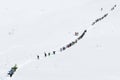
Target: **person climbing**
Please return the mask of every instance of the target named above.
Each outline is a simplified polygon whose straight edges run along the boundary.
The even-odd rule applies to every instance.
[[[117,5],[114,5],[111,9],[111,11],[113,11]]]
[[[102,11],[103,11],[103,8],[99,9]]]
[[[65,50],[67,48],[64,47],[61,49]]]
[[[61,49],[60,47],[60,52],[64,51],[66,48],[67,47],[62,47]]]
[[[75,43],[75,41],[72,41],[71,44],[74,45]]]
[[[64,49],[60,48],[60,52],[64,51],[62,50]]]
[[[75,42],[76,44],[78,40],[76,38]]]
[[[72,46],[72,43],[69,43],[66,47],[68,48]]]
[[[44,51],[44,56],[47,57],[47,55]]]
[[[12,67],[8,73],[9,76],[12,77],[14,73],[17,69],[18,68],[16,63],[15,66]]]
[[[39,60],[39,55],[37,55],[37,59]]]
[[[103,18],[99,18],[95,20],[92,24],[93,26],[95,24]]]
[[[78,36],[80,34],[77,32],[75,32],[75,36]]]
[[[107,17],[108,15],[108,13],[104,14],[103,18]]]
[[[50,52],[49,51],[48,56],[50,56]]]
[[[57,51],[53,51],[53,54],[57,53],[55,52]]]
[[[78,40],[83,38],[83,37],[87,31],[88,30],[84,30],[84,31],[81,36],[78,37]]]

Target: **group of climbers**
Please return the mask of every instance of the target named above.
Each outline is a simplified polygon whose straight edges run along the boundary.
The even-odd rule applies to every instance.
[[[88,30],[84,30],[84,32],[76,39],[78,40],[82,39],[85,34],[87,31]]]
[[[44,57],[50,56],[51,55],[55,55],[56,53],[56,51],[52,51],[52,53],[48,52],[49,53],[44,52]],[[39,56],[38,54],[37,57],[38,61],[40,57]]]
[[[65,46],[64,45],[61,49],[60,47],[60,52],[61,52],[67,49],[68,48],[69,48],[75,44],[81,39],[82,39],[85,34],[87,31],[88,30],[84,30],[84,32],[76,39]],[[10,71],[7,73],[11,78],[13,75],[16,71],[18,68],[16,63],[13,67],[11,67]],[[105,14],[101,17],[95,20],[92,24],[93,25],[100,21],[101,20],[108,16],[108,13]],[[56,53],[56,51],[52,51],[52,53],[49,52],[49,53],[44,52],[44,57],[50,56],[51,55],[55,55]],[[111,9],[111,11],[115,9],[116,5],[114,5]],[[77,32],[75,32],[75,36],[78,36],[80,34]],[[38,54],[37,57],[38,61],[40,57]],[[103,10],[103,8],[100,9]]]
[[[87,31],[88,30],[84,30],[84,32],[76,39],[65,46],[64,45],[61,49],[60,47],[60,52],[61,52],[72,46],[78,42],[78,40],[82,39],[85,34]]]
[[[115,4],[111,9],[111,11],[113,11],[117,5]]]
[[[52,53],[48,52],[49,53],[44,52],[44,56],[46,57],[51,55],[55,55],[56,51],[52,51]]]
[[[108,14],[107,12],[106,14],[105,14],[101,17],[95,20],[92,24],[93,25],[100,21],[109,15]],[[116,4],[109,10],[113,11],[117,5]],[[101,8],[102,10],[104,9],[102,8]]]
[[[78,42],[78,40],[82,39],[85,34],[87,31],[88,30],[84,30],[84,31],[79,37],[78,34],[80,33],[76,32],[75,31],[75,36],[78,36],[76,39],[65,46],[63,46],[62,49],[61,47],[59,51],[61,52],[67,49],[68,48],[69,48]],[[51,51],[53,52],[47,52],[49,53],[44,52],[44,57],[50,56],[51,55],[55,55],[56,53],[56,51]],[[39,56],[38,54],[37,57],[38,61],[40,57]]]
[[[92,24],[93,25],[100,21],[109,15],[108,14],[107,12],[106,14],[105,14],[101,17],[95,20]]]

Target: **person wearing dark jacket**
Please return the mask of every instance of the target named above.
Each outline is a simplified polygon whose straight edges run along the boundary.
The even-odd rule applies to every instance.
[[[47,55],[44,51],[44,56],[47,57]]]
[[[57,53],[55,52],[57,51],[53,51],[53,54]]]
[[[70,42],[66,47],[68,48],[72,46],[72,44]]]
[[[76,44],[78,40],[76,38],[75,42]]]
[[[84,30],[84,31],[81,36],[78,37],[78,40],[82,39],[85,34],[87,31],[88,30]]]
[[[37,59],[39,60],[39,55],[37,55]]]
[[[50,52],[49,51],[48,56],[50,56]]]
[[[65,50],[67,48],[64,47],[61,49]]]

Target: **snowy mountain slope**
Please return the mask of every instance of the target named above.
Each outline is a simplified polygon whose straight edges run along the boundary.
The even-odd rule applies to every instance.
[[[119,0],[113,1],[115,0],[105,1],[98,0],[84,1],[73,0],[67,1],[69,0],[55,1],[56,0],[48,1],[49,0],[43,1],[29,1],[29,5],[27,0],[23,2],[23,1],[18,2],[13,0],[9,3],[14,2],[16,4],[10,5],[11,4],[2,5],[6,3],[3,1],[1,2],[0,17],[1,24],[0,25],[0,38],[1,36],[0,45],[0,56],[1,54],[0,61],[0,79],[3,80],[7,79],[8,80],[14,79],[15,80],[34,80],[32,79],[39,80],[39,79],[46,80],[58,80],[62,79],[65,80],[67,79],[72,80],[76,79],[77,80],[81,79],[84,80],[102,80],[100,79],[109,80],[119,80],[120,78],[119,52],[119,41],[120,37],[119,34],[120,30],[119,25],[120,25],[119,20],[120,7]],[[52,55],[45,58],[43,52],[50,52],[54,50],[60,50],[58,49],[64,46],[76,38],[74,35],[74,32],[78,31],[80,35],[85,29],[89,29],[85,35],[82,40],[81,40],[75,45],[68,49],[63,52],[57,52],[56,55]],[[18,64],[18,69],[15,73],[12,78],[7,77],[7,73],[14,64]],[[94,20],[104,15],[106,13],[110,13],[107,17],[97,23],[93,27],[91,24]],[[109,10],[117,3],[115,10],[111,11]],[[40,56],[39,60],[36,59],[36,55]],[[103,10],[101,11],[101,7]]]

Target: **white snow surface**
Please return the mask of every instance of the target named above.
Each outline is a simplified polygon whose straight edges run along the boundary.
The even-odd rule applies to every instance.
[[[120,21],[120,0],[0,0],[0,80],[120,80]],[[60,52],[59,49],[69,43],[78,37],[73,34],[78,31],[80,36],[85,29],[87,29],[87,32],[83,38],[74,45],[68,49],[64,51]],[[11,78],[7,74],[11,67],[12,67],[17,63],[18,68]],[[102,17],[106,12],[109,15],[102,20],[98,22],[93,26],[91,24],[98,18]],[[55,50],[57,54],[44,57],[44,52],[51,52]],[[116,6],[112,12],[111,9],[115,4]],[[39,55],[40,59],[37,59],[36,55]]]

